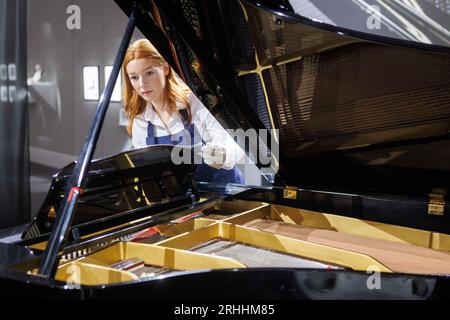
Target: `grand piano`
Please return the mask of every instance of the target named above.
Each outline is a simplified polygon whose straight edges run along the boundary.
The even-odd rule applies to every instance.
[[[441,299],[450,296],[450,216],[447,194],[450,184],[450,48],[377,36],[341,28],[303,17],[294,12],[288,1],[221,0],[217,1],[167,0],[135,1],[116,0],[117,5],[130,17],[112,72],[79,159],[55,173],[49,192],[36,217],[16,244],[1,244],[0,284],[13,297],[52,297],[75,299],[139,298],[176,299]],[[271,138],[258,140],[255,148],[248,147],[246,152],[261,172],[260,181],[238,185],[220,185],[193,180],[194,164],[175,165],[171,160],[172,146],[163,145],[128,151],[106,158],[92,160],[93,151],[125,51],[135,25],[150,40],[223,126],[232,129],[269,130]],[[269,164],[258,161],[260,155],[275,155]]]

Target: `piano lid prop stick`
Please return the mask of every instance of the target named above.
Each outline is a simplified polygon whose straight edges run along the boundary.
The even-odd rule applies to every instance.
[[[46,249],[40,260],[38,274],[43,277],[47,278],[55,276],[58,263],[60,258],[59,253],[60,249],[67,238],[78,198],[84,188],[87,173],[95,148],[111,97],[118,75],[136,23],[136,16],[138,12],[138,7],[134,3],[125,33],[121,41],[119,49],[115,59],[112,71],[109,79],[98,105],[96,114],[87,138],[84,143],[83,147],[70,178],[67,183],[63,200],[59,206]]]

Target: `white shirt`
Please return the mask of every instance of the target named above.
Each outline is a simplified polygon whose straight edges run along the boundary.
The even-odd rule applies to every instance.
[[[200,134],[203,140],[225,148],[226,152],[225,161],[223,165],[223,169],[232,169],[234,165],[240,161],[244,155],[244,153],[237,144],[214,117],[213,117],[209,111],[192,92],[188,97],[191,109],[192,119],[192,123]],[[153,133],[155,137],[174,135],[184,130],[183,121],[177,113],[173,112],[168,121],[167,128],[155,111],[150,103],[147,103],[145,111],[134,119],[132,127],[132,143],[134,148],[141,148],[147,146],[146,141],[148,133],[148,122],[152,123],[154,127]],[[178,111],[183,108],[182,104],[177,104]]]

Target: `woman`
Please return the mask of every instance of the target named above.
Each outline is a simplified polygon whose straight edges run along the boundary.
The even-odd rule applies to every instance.
[[[242,158],[243,153],[227,133],[184,83],[178,80],[173,70],[147,39],[140,39],[133,43],[127,50],[122,68],[125,82],[123,98],[128,119],[128,131],[132,138],[133,148],[139,148],[156,144],[188,144],[192,145],[196,137],[200,136],[204,145],[202,154],[203,162],[197,166],[194,176],[195,180],[219,183],[244,183],[242,174],[235,164]]]

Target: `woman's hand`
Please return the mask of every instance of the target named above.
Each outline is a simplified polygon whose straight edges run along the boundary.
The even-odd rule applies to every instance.
[[[202,156],[206,164],[217,169],[222,169],[222,168],[230,170],[232,168],[227,168],[226,164],[227,156],[226,150],[224,147],[213,142],[207,142],[202,151]]]

